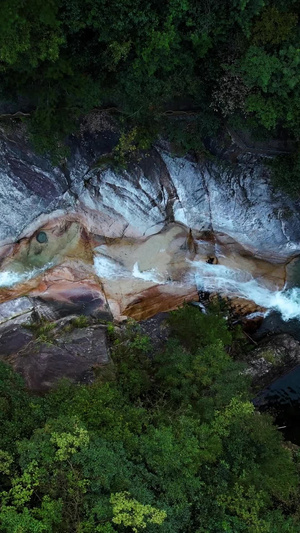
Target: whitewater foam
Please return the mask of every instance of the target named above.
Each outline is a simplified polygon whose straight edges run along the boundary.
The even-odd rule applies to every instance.
[[[238,297],[253,301],[258,305],[269,310],[275,310],[281,313],[283,320],[287,321],[295,318],[300,320],[300,288],[285,289],[272,291],[253,278],[249,273],[236,269],[232,269],[222,265],[207,264],[207,263],[188,261],[195,270],[195,280],[198,290],[213,292],[219,292],[232,297]]]
[[[10,270],[0,272],[0,288],[4,288],[11,287],[18,283],[32,279],[53,266],[53,263],[48,263],[42,267],[38,268],[34,268],[30,270],[25,270],[22,272],[18,272]]]
[[[94,261],[94,266],[97,274],[99,278],[111,280],[129,278],[134,278],[143,280],[147,282],[152,282],[158,284],[164,283],[164,280],[159,277],[155,269],[141,271],[137,261],[134,265],[132,271],[127,269],[119,263],[103,255],[99,256],[95,256]]]
[[[163,284],[164,280],[160,277],[157,274],[156,270],[152,268],[153,269],[142,271],[140,271],[139,267],[137,262],[136,262],[133,267],[132,275],[136,278],[141,279],[159,284]]]
[[[110,279],[114,280],[117,279],[130,277],[130,271],[129,271],[119,263],[103,255],[94,257],[94,267],[97,274],[99,278],[106,279]]]

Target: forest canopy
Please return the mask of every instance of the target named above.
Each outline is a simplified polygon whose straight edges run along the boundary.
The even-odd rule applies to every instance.
[[[239,329],[230,326],[218,309],[202,315],[197,309],[186,306],[173,313],[169,319],[170,337],[159,349],[154,350],[149,339],[135,322],[129,321],[126,327],[115,329],[109,326],[112,345],[113,371],[100,375],[93,385],[76,385],[63,382],[44,396],[34,395],[25,390],[21,378],[7,365],[0,363],[0,483],[1,487],[0,528],[2,533],[149,533],[298,533],[300,526],[299,501],[299,448],[283,442],[281,434],[268,415],[256,412],[250,400],[253,394],[242,364],[236,360],[247,347]]]
[[[116,107],[125,119],[146,128],[150,136],[163,127],[162,114],[169,109],[193,108],[198,114],[197,131],[200,137],[214,134],[223,120],[233,124],[240,124],[261,135],[284,135],[298,141],[300,134],[300,54],[299,23],[300,5],[297,0],[170,0],[163,2],[156,0],[13,0],[3,0],[1,4],[0,37],[1,101],[14,101],[31,109],[30,127],[37,146],[47,150],[53,142],[74,129],[77,118],[94,107]],[[191,140],[185,139],[187,147]]]

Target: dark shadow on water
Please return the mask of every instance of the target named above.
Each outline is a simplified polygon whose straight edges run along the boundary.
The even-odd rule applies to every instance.
[[[296,444],[300,445],[300,365],[297,365],[296,367],[281,377],[277,379],[271,384],[259,393],[253,401],[254,405],[262,412],[269,412],[275,419],[275,425],[279,427],[286,439]]]
[[[253,401],[254,405],[262,412],[268,412],[274,417],[276,426],[279,427],[286,439],[296,444],[300,445],[300,365],[298,365],[276,380],[258,394]],[[265,317],[262,324],[253,336],[257,341],[267,337],[278,334],[285,333],[293,336],[296,340],[300,341],[300,321],[297,319],[286,321],[282,320],[280,313],[276,312],[272,312]]]
[[[293,319],[288,321],[284,321],[281,317],[281,313],[273,311],[269,313],[263,320],[262,324],[252,337],[256,340],[260,340],[265,337],[268,336],[282,333],[286,333],[292,336],[297,340],[300,341],[300,319]]]

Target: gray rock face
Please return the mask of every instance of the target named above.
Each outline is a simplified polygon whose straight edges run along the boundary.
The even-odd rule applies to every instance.
[[[73,212],[78,195],[82,190],[84,183],[84,176],[96,162],[102,154],[111,151],[118,139],[118,134],[110,131],[92,132],[86,132],[78,137],[71,137],[69,142],[71,152],[69,160],[63,168],[55,167],[48,158],[38,156],[32,149],[22,133],[18,131],[8,139],[4,134],[2,140],[0,136],[0,244],[14,242],[24,234],[28,235],[32,223],[36,221],[41,224],[46,220],[70,211]]]
[[[15,370],[22,375],[28,388],[40,392],[45,391],[54,386],[59,379],[66,378],[76,383],[91,383],[95,378],[95,373],[100,372],[109,362],[109,355],[107,343],[105,326],[93,326],[80,329],[75,329],[67,333],[62,330],[59,323],[49,337],[49,342],[43,342],[35,337],[33,333],[19,325],[11,322],[0,328],[0,359],[11,364]]]
[[[271,190],[267,171],[259,157],[248,154],[241,155],[236,163],[203,161],[197,162],[187,158],[177,158],[160,149],[142,157],[125,171],[117,171],[96,168],[95,165],[103,153],[110,151],[117,141],[117,133],[112,131],[95,131],[70,140],[71,156],[63,170],[52,166],[48,159],[37,156],[20,136],[11,141],[2,140],[0,146],[0,244],[4,244],[15,241],[24,235],[28,235],[46,220],[64,213],[73,213],[85,219],[90,227],[96,229],[101,224],[107,237],[149,235],[159,232],[167,222],[176,221],[197,230],[212,230],[217,234],[225,234],[258,257],[271,258],[282,260],[300,253],[300,237],[299,204]]]
[[[17,323],[30,323],[34,307],[31,299],[26,297],[22,297],[0,304],[0,325],[8,321],[13,320]]]
[[[219,164],[208,162],[196,162],[187,158],[172,157],[169,153],[160,150],[152,152],[151,156],[132,166],[126,172],[100,171],[91,170],[85,177],[87,186],[80,196],[83,210],[91,210],[95,213],[105,213],[112,221],[120,220],[124,236],[151,235],[160,230],[166,222],[174,221],[179,222],[198,231],[209,230],[217,234],[224,234],[258,257],[280,260],[298,254],[300,250],[299,204],[272,191],[267,171],[260,160],[250,155],[242,156],[237,164]]]
[[[178,199],[175,208],[175,219],[180,220],[189,227],[213,230],[215,234],[225,234],[258,257],[269,258],[283,258],[298,254],[300,249],[299,203],[284,197],[279,193],[275,193],[271,188],[267,170],[263,165],[261,159],[248,154],[240,157],[236,164],[222,163],[218,164],[209,162],[203,163],[195,163],[186,159],[172,158],[168,153],[161,153],[165,162],[170,176],[176,188]]]
[[[19,238],[30,223],[42,214],[51,213],[60,209],[66,210],[73,202],[68,191],[68,184],[64,175],[60,170],[51,166],[50,162],[35,155],[25,143],[21,144],[14,142],[1,141],[0,146],[0,212],[1,216],[0,229],[0,239],[3,243],[12,242]]]

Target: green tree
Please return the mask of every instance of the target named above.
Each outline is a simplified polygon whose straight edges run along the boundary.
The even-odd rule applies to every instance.
[[[189,531],[208,533],[231,531],[238,533],[298,533],[300,525],[300,517],[296,510],[299,497],[299,461],[297,453],[285,444],[269,416],[257,413],[249,399],[251,392],[242,368],[228,353],[236,332],[229,331],[220,311],[206,315],[188,306],[171,314],[170,321],[176,338],[170,339],[160,354],[149,351],[149,340],[142,335],[138,326],[132,321],[118,333],[111,329],[116,370],[114,379],[97,381],[91,386],[63,383],[43,397],[36,398],[24,390],[20,379],[5,365],[1,365],[1,397],[7,400],[10,407],[2,412],[1,427],[7,429],[6,437],[1,430],[0,469],[1,496],[0,519],[2,533],[38,532],[65,533],[122,533],[126,530],[153,533],[185,533]],[[188,338],[189,350],[187,346],[187,332],[197,343],[195,347]],[[12,414],[16,427],[9,425],[7,419]],[[20,409],[25,415],[26,423],[22,420]],[[234,342],[244,342],[236,337]]]

